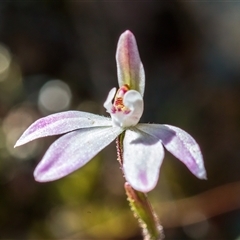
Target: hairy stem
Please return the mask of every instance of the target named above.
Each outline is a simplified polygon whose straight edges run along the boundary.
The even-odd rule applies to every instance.
[[[140,227],[141,227],[144,238],[144,240],[160,240],[164,238],[163,229],[159,222],[158,218],[153,209],[148,199],[146,194],[142,192],[140,192],[132,188],[130,184],[127,181],[124,186],[128,198],[129,204],[134,215],[138,220]],[[124,134],[122,134],[117,138],[116,142],[117,152],[117,158],[120,164],[122,170],[123,162],[123,142]]]

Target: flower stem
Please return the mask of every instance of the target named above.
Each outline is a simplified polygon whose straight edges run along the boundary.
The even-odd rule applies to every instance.
[[[138,220],[140,227],[141,227],[144,238],[144,240],[160,240],[164,238],[163,229],[159,222],[158,218],[153,209],[145,193],[138,191],[132,188],[130,184],[127,181],[124,186],[125,188],[126,194],[128,198],[129,204],[134,215]],[[123,142],[124,134],[121,134],[117,139],[116,141],[117,153],[118,160],[120,164],[122,171],[123,161]]]

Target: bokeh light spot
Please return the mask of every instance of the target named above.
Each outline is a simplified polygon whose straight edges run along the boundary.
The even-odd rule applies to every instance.
[[[39,142],[34,141],[22,146],[18,148],[14,148],[14,146],[17,140],[24,131],[36,118],[36,114],[31,108],[23,106],[20,107],[12,110],[11,110],[8,115],[4,118],[2,125],[2,129],[6,139],[6,148],[9,154],[19,159],[26,160],[30,159],[38,153],[42,146]]]
[[[70,89],[68,85],[64,82],[60,80],[52,80],[43,85],[43,86],[40,91],[38,101],[38,105],[40,110],[43,114],[47,114],[60,111],[67,110],[69,107],[71,102],[72,94]]]

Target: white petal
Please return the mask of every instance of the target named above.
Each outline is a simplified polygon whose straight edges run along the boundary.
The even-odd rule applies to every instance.
[[[126,115],[125,123],[124,125],[128,127],[133,126],[135,126],[139,121],[142,115],[143,111],[143,100],[142,95],[138,92],[134,90],[130,90],[124,95],[123,102],[125,106],[131,110],[131,112],[130,113]]]
[[[22,135],[19,139],[15,145],[15,147],[22,145],[38,138],[49,136],[57,135],[72,131],[77,129],[84,128],[100,126],[112,126],[111,119],[101,116],[85,112],[77,111],[65,111],[67,112],[56,113],[39,119],[29,126]]]
[[[136,126],[139,130],[144,132],[162,141],[163,145],[164,144],[171,141],[176,135],[175,131],[172,130],[167,127],[165,126],[167,125],[157,124],[151,124],[141,123]]]
[[[137,45],[136,40],[133,34],[128,30],[127,29],[120,37],[118,42],[116,54],[117,68],[118,79],[119,87],[124,86],[122,85],[127,84],[131,87],[130,88],[140,92],[143,97],[145,85],[145,75],[144,70],[139,54]]]
[[[116,93],[116,88],[112,88],[109,93],[105,102],[104,101],[104,105],[103,105],[105,109],[106,109],[108,113],[111,113],[111,109],[113,104],[112,103],[113,100]]]
[[[36,168],[34,174],[36,180],[40,182],[52,181],[63,177],[71,173],[86,164],[90,160],[99,152],[113,141],[122,131],[122,129],[115,127],[97,127],[95,128],[91,128],[78,130],[67,134],[61,137],[56,141],[52,144],[45,154],[43,158]]]
[[[201,179],[206,179],[206,173],[204,165],[203,159],[199,145],[196,142],[190,135],[183,130],[179,128],[172,126],[168,125],[152,124],[137,124],[137,128],[151,135],[156,137],[161,140],[166,149],[170,152],[177,158],[185,164],[192,173],[196,176]]]
[[[173,126],[168,125],[164,125],[167,127],[172,130],[176,132],[176,137],[171,141],[165,144],[164,145],[169,152],[170,152],[176,157],[184,163],[194,175],[201,179],[206,179],[206,171],[204,165],[203,157],[199,146],[193,138],[188,133],[181,129]]]
[[[126,179],[134,189],[143,192],[147,192],[153,189],[157,183],[159,175],[160,168],[164,155],[164,150],[161,141],[158,139],[145,133],[142,133],[134,128],[131,128],[134,130],[126,130],[123,143],[123,168],[125,175]]]

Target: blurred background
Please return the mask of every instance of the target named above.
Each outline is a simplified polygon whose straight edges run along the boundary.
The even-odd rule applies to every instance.
[[[235,2],[207,2],[107,1],[102,2],[92,1],[47,0],[43,1],[1,1],[0,8],[0,239],[141,239],[141,231],[129,208],[123,187],[124,181],[117,161],[114,142],[85,166],[74,173],[58,181],[46,183],[36,183],[33,177],[34,169],[48,147],[57,138],[53,137],[36,140],[24,146],[14,149],[14,144],[23,131],[35,120],[52,113],[68,110],[78,110],[107,115],[102,105],[110,89],[117,86],[115,55],[117,42],[121,33],[128,29],[136,36],[142,61],[146,72],[145,109],[141,122],[166,123],[180,127],[192,135],[200,145],[204,156],[208,180],[200,180],[193,176],[182,163],[167,153],[162,166],[158,184],[154,190],[149,193],[149,197],[161,221],[165,231],[165,239],[240,239],[240,68],[240,4]]]

